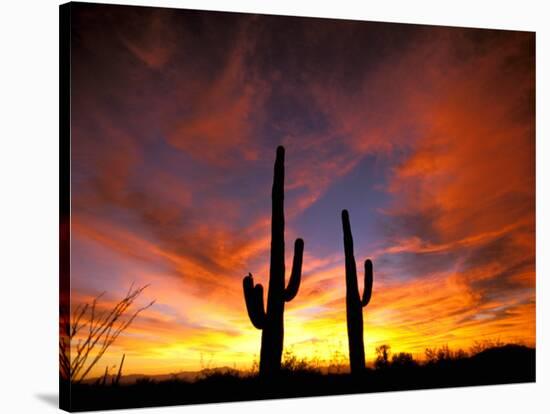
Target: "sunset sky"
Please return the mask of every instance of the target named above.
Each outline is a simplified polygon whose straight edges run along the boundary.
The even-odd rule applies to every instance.
[[[302,284],[296,298],[285,306],[285,348],[302,357],[330,360],[339,352],[347,359],[344,260],[340,210],[349,209],[362,292],[362,261],[372,258],[375,272],[372,301],[363,311],[367,362],[372,362],[376,345],[389,343],[394,351],[408,351],[421,358],[426,347],[445,345],[467,348],[475,341],[488,339],[535,344],[535,37],[533,33],[147,8],[73,5],[72,26],[71,290],[73,307],[106,290],[102,301],[107,307],[125,294],[132,282],[152,285],[144,291],[138,305],[156,298],[156,303],[138,317],[93,370],[96,375],[126,354],[124,373],[158,374],[220,366],[248,368],[259,354],[261,332],[253,327],[246,312],[241,283],[248,271],[266,287],[269,263],[271,185],[276,146],[286,147],[285,197],[287,274],[290,268],[294,238],[301,237],[305,243]]]

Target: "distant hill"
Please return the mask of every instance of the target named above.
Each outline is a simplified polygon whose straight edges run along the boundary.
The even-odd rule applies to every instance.
[[[225,366],[214,368],[204,369],[197,371],[182,371],[174,373],[152,375],[144,374],[130,374],[121,376],[120,380],[120,384],[129,385],[141,381],[152,381],[156,382],[171,381],[181,381],[192,382],[202,378],[218,374],[230,375],[234,375],[238,376],[245,375],[245,373]],[[83,383],[86,384],[94,384],[103,378],[103,376],[86,379]],[[116,374],[109,374],[107,377],[107,384],[111,384],[112,381]]]

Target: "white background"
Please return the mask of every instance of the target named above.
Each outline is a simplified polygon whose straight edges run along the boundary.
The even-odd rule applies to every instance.
[[[37,413],[57,411],[58,224],[58,2],[49,0],[25,1],[3,1],[0,7],[0,244],[0,413]],[[543,279],[549,268],[549,222],[545,215],[549,210],[549,174],[550,154],[548,141],[549,85],[549,14],[545,10],[543,0],[489,1],[427,1],[413,0],[372,2],[344,0],[326,2],[299,0],[280,0],[273,2],[254,0],[210,1],[129,1],[124,4],[136,4],[235,11],[463,26],[528,30],[537,32],[537,384],[481,387],[302,399],[134,410],[133,413],[209,413],[213,412],[240,413],[293,411],[311,411],[333,412],[348,410],[375,413],[402,412],[445,413],[541,413],[550,411],[549,332],[548,312],[549,288]]]

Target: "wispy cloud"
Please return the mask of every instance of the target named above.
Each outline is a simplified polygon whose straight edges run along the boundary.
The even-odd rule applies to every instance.
[[[248,322],[241,290],[241,278],[250,271],[258,281],[267,284],[269,261],[270,197],[274,151],[280,143],[287,148],[286,172],[287,266],[291,261],[293,238],[305,238],[303,282],[298,295],[286,308],[286,344],[301,356],[316,354],[328,359],[334,351],[346,352],[344,271],[339,209],[350,208],[358,261],[373,257],[375,269],[374,297],[365,312],[365,337],[369,359],[376,344],[390,343],[394,349],[421,353],[425,347],[443,344],[466,347],[478,338],[535,341],[534,172],[534,35],[527,33],[490,31],[164,10],[143,8],[123,17],[121,7],[82,5],[74,16],[72,154],[72,275],[74,304],[107,289],[106,306],[132,282],[152,284],[146,294],[158,302],[134,323],[105,358],[115,364],[121,352],[128,352],[127,372],[167,372],[199,368],[207,364],[249,366],[254,354],[259,352],[259,332]]]

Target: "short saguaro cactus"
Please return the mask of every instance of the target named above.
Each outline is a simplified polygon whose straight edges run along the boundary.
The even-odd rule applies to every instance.
[[[364,263],[365,271],[363,296],[360,298],[357,276],[356,264],[353,249],[353,241],[348,210],[342,210],[342,221],[344,237],[345,265],[346,293],[347,326],[348,334],[349,354],[350,368],[353,375],[364,371],[365,367],[365,361],[363,331],[363,319],[362,308],[367,306],[371,298],[373,282],[373,265],[371,260],[367,259]]]

